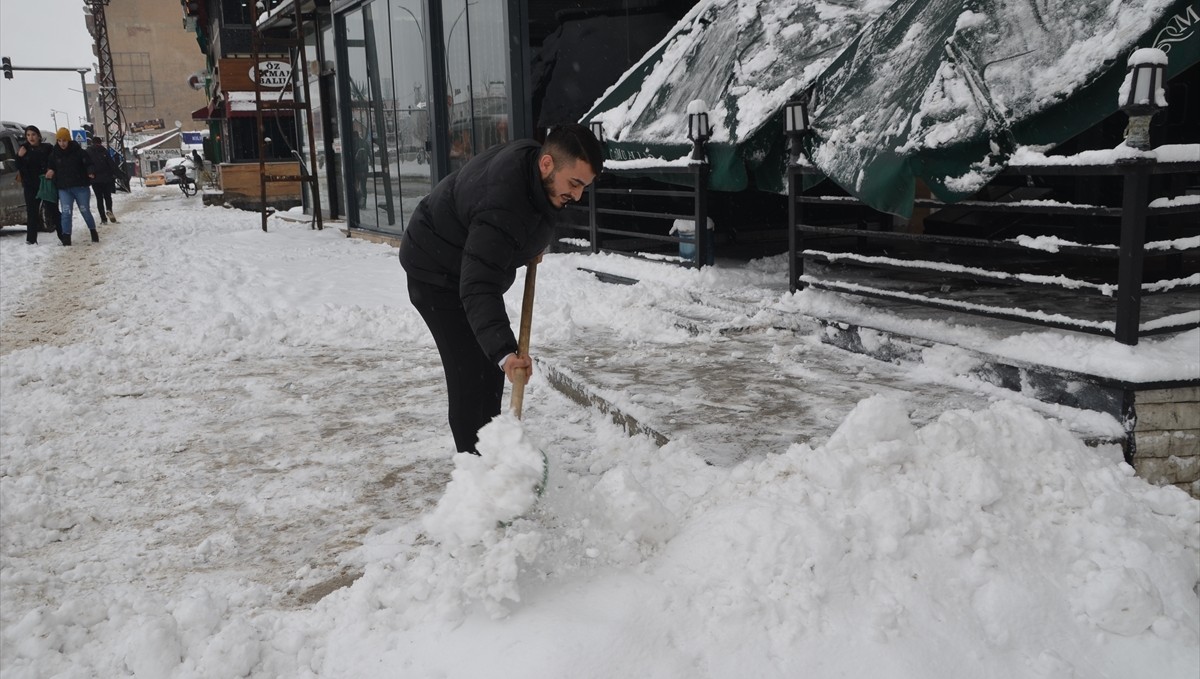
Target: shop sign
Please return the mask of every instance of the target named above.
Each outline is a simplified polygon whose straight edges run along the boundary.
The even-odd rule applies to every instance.
[[[149,131],[161,130],[165,129],[165,124],[164,119],[159,119],[145,120],[132,123],[128,126],[131,133],[135,133]]]
[[[264,60],[251,67],[249,74],[250,79],[263,88],[278,89],[287,85],[291,77],[291,64],[285,61],[273,60]]]
[[[138,155],[143,159],[149,161],[164,161],[173,158],[180,157],[182,154],[180,148],[151,148],[138,151]]]

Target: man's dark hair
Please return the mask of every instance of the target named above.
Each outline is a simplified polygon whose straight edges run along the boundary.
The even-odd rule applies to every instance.
[[[605,156],[604,149],[588,127],[578,124],[567,124],[552,128],[542,145],[542,153],[551,155],[557,166],[569,160],[581,160],[586,161],[597,176],[602,172]]]

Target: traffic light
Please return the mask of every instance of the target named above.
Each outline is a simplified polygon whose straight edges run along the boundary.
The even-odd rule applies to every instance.
[[[90,123],[82,123],[81,127],[85,134],[85,138],[89,140],[94,137],[94,124]]]
[[[5,79],[13,79],[13,73],[11,61],[10,57],[2,57],[2,66],[4,74]]]

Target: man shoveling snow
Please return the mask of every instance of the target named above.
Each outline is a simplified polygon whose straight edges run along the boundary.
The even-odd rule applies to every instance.
[[[598,141],[586,127],[573,124],[553,129],[541,146],[531,140],[519,140],[487,149],[441,181],[417,206],[400,245],[399,259],[407,274],[410,300],[431,330],[443,365],[449,400],[448,417],[457,451],[477,453],[477,432],[501,411],[504,376],[511,382],[532,371],[532,360],[519,352],[502,297],[511,286],[518,268],[535,259],[548,247],[559,212],[570,203],[578,200],[602,169],[604,153]]]

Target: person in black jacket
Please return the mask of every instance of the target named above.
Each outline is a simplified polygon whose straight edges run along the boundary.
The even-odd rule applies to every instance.
[[[78,205],[80,213],[90,232],[92,242],[99,242],[95,221],[90,210],[89,185],[94,176],[90,157],[79,144],[71,139],[70,132],[65,128],[59,128],[56,134],[56,144],[50,155],[46,176],[55,180],[58,189],[61,214],[61,225],[59,236],[63,245],[71,246],[72,216],[73,204]]]
[[[500,412],[505,376],[512,382],[516,370],[532,371],[532,358],[519,355],[502,296],[514,282],[517,269],[540,256],[549,244],[560,209],[577,200],[602,170],[604,150],[586,126],[568,125],[553,129],[542,146],[531,140],[519,140],[490,148],[444,178],[417,206],[402,239],[398,257],[407,275],[409,298],[431,330],[441,358],[449,397],[449,423],[458,451],[477,453],[477,431]]]
[[[93,168],[94,176],[92,183],[92,190],[97,200],[98,211],[100,215],[101,223],[116,222],[112,206],[112,196],[115,189],[115,184],[118,167],[108,150],[104,146],[102,137],[93,137],[87,151]]]
[[[31,125],[24,128],[26,141],[18,148],[16,164],[23,189],[27,216],[27,244],[36,244],[38,235],[43,226],[41,211],[41,202],[37,197],[41,179],[46,172],[52,145],[44,141],[40,131],[36,126]]]

